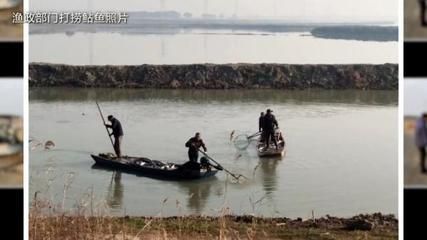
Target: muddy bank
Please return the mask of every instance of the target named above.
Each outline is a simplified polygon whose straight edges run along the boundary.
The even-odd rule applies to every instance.
[[[384,64],[378,65],[362,64],[340,65],[315,65],[265,64],[206,64],[172,65],[107,66],[79,66],[37,63],[31,63],[29,69],[29,81],[30,87],[82,87],[99,88],[103,87],[114,88],[154,88],[177,89],[257,89],[261,88],[272,89],[306,89],[310,88],[331,89],[361,89],[398,90],[398,64]]]
[[[30,239],[59,238],[65,236],[69,239],[110,238],[119,237],[125,239],[188,239],[192,238],[199,239],[398,239],[398,221],[394,216],[381,214],[361,215],[350,218],[338,218],[329,216],[322,218],[309,220],[280,218],[264,218],[248,216],[231,216],[227,215],[218,217],[191,216],[162,218],[140,217],[122,217],[118,218],[100,217],[68,217],[63,215],[56,217],[41,217],[34,213],[30,215]]]

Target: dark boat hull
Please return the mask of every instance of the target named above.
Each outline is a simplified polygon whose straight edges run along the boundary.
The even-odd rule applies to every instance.
[[[259,140],[258,139],[257,148],[257,152],[259,157],[283,157],[285,154],[285,148],[286,146],[285,141],[282,141],[278,142],[278,146],[277,150],[273,144],[266,150],[264,149],[266,145]]]
[[[165,169],[153,167],[147,167],[138,165],[138,164],[134,162],[144,158],[125,157],[121,159],[111,159],[103,156],[95,155],[91,155],[97,166],[98,167],[108,168],[113,170],[117,170],[128,173],[135,174],[135,175],[167,180],[189,180],[200,179],[214,176],[219,171],[215,169],[211,169],[210,171],[194,169],[189,169],[182,167],[178,164],[175,164],[176,168],[174,169]]]

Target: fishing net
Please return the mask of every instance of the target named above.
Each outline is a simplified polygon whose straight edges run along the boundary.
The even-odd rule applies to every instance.
[[[250,142],[248,136],[249,135],[243,134],[236,136],[233,141],[235,147],[240,150],[244,150],[248,147]]]

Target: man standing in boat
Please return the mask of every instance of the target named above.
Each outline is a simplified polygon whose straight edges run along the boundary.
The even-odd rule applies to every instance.
[[[264,142],[265,138],[263,130],[264,120],[264,116],[265,116],[264,112],[262,112],[260,113],[259,122],[259,132],[261,133],[260,136],[260,142]]]
[[[275,146],[277,150],[278,147],[278,144],[275,135],[275,128],[279,128],[278,123],[275,117],[272,113],[273,112],[271,109],[267,109],[266,113],[263,119],[263,125],[262,129],[263,131],[264,140],[266,144],[265,150],[267,150],[268,149],[270,145],[270,142],[272,139]]]
[[[259,122],[259,132],[262,132],[263,128],[264,120],[264,112],[262,112],[260,113]]]
[[[198,153],[201,146],[206,153],[207,149],[203,141],[199,132],[197,132],[194,137],[190,138],[186,143],[185,146],[189,148],[188,151],[189,162],[197,162],[198,160]]]
[[[123,137],[123,131],[122,126],[119,120],[118,120],[114,117],[111,114],[110,116],[109,114],[108,119],[111,123],[112,124],[106,124],[105,126],[112,129],[112,133],[110,135],[114,136],[114,149],[117,156],[119,159],[121,156],[121,144]]]

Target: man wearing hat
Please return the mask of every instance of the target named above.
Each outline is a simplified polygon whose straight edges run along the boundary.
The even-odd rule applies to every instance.
[[[279,128],[278,123],[275,117],[272,113],[273,112],[271,109],[267,109],[265,116],[264,114],[263,124],[262,131],[263,129],[264,140],[266,144],[266,146],[265,150],[269,148],[270,144],[270,140],[273,140],[273,142],[277,150],[278,146],[275,136],[275,128]]]
[[[111,114],[110,116],[109,114],[108,119],[111,123],[112,124],[105,124],[106,127],[112,129],[112,134],[111,132],[110,136],[113,135],[114,137],[114,149],[117,156],[119,159],[121,156],[121,144],[123,136],[123,131],[122,126],[119,120],[118,120],[114,117]]]

